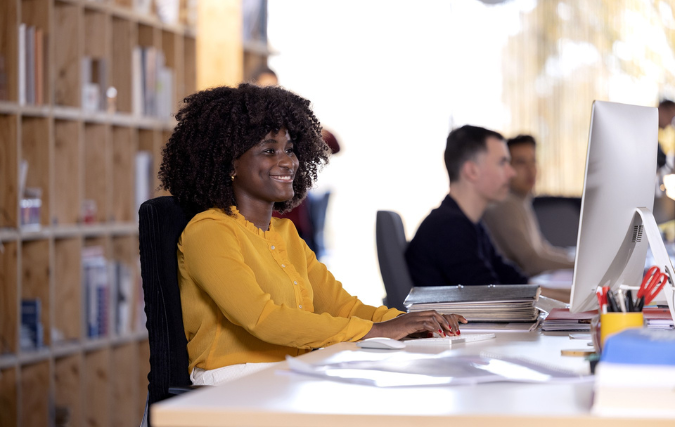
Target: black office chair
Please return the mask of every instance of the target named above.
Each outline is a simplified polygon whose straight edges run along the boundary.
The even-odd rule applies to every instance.
[[[378,211],[376,218],[376,241],[379,265],[386,292],[386,300],[385,305],[405,311],[404,300],[413,286],[407,267],[404,255],[407,244],[403,223],[400,215],[391,211]]]
[[[581,208],[581,198],[574,197],[540,196],[533,199],[533,209],[538,220],[541,232],[545,239],[554,246],[565,247],[576,246]]]
[[[149,406],[176,394],[190,390],[192,385],[188,371],[187,341],[185,335],[183,323],[177,272],[178,267],[176,253],[178,239],[192,215],[186,214],[173,196],[163,196],[143,202],[139,210],[139,234],[141,269],[150,352],[150,366],[148,392],[145,417],[150,426]]]

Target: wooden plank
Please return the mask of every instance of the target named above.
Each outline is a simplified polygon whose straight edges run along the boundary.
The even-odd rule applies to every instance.
[[[81,206],[80,191],[81,175],[79,157],[80,137],[80,125],[77,121],[55,120],[54,175],[55,188],[58,192],[58,196],[54,200],[53,224],[74,224],[80,222],[80,210]]]
[[[140,399],[134,373],[137,359],[136,343],[131,343],[113,349],[113,360],[114,374],[111,379],[112,395],[112,414],[113,418],[112,423],[113,426],[132,426],[138,424],[141,419],[138,415],[136,409],[137,402],[145,399]]]
[[[183,98],[186,96],[196,92],[197,88],[197,44],[195,38],[191,37],[185,37],[183,45],[184,63],[184,79]],[[230,79],[233,81],[232,85],[236,84],[234,82],[235,78]]]
[[[243,78],[242,15],[241,0],[201,0],[198,4],[198,13],[199,31],[197,41],[196,63],[197,77],[197,89],[202,90],[210,87],[226,85],[237,85]]]
[[[85,355],[84,383],[85,401],[84,408],[85,422],[85,426],[96,427],[106,427],[110,425],[111,411],[110,413],[109,389],[110,373],[109,369],[110,363],[110,352],[107,348],[103,350],[97,351]]]
[[[108,52],[107,39],[106,35],[108,22],[108,16],[102,12],[86,9],[85,8],[84,19],[84,55],[95,58],[107,58]]]
[[[134,141],[131,128],[123,127],[113,127],[113,145],[112,150],[113,170],[115,174],[115,178],[112,191],[113,192],[112,219],[114,221],[123,222],[135,220],[136,214],[132,215],[134,200],[134,186],[133,182],[134,176],[134,152],[133,154]]]
[[[36,240],[22,243],[22,258],[21,267],[22,271],[21,282],[21,299],[39,299],[41,303],[41,320],[43,327],[43,341],[45,345],[49,345],[51,334],[47,333],[51,330],[50,320],[49,277],[50,277],[49,256],[49,240]]]
[[[104,124],[85,124],[84,153],[84,198],[92,201],[96,204],[97,210],[94,221],[103,223],[107,221],[109,214],[108,199],[109,189],[107,171],[108,167],[108,126]]]
[[[117,89],[116,110],[127,113],[132,113],[132,52],[133,40],[135,37],[134,26],[126,19],[114,17],[112,27],[112,66],[111,85]]]
[[[50,188],[49,133],[49,119],[44,118],[22,117],[21,145],[21,157],[28,162],[28,168],[26,180],[26,188],[33,187],[40,188],[42,192],[41,225],[46,226],[50,224]]]
[[[17,283],[18,275],[18,246],[16,242],[4,242],[4,252],[0,254],[0,354],[11,353],[16,353],[18,346],[18,332],[19,328],[18,301],[17,297],[18,291]]]
[[[155,46],[161,42],[159,40],[155,40],[155,30],[153,26],[142,24],[138,24],[138,45],[145,47],[157,47]]]
[[[54,102],[58,105],[81,107],[80,50],[80,40],[81,10],[79,6],[70,3],[56,2],[54,9],[54,38],[60,42],[53,43],[55,66],[55,79]]]
[[[49,362],[45,361],[39,363],[23,366],[21,369],[20,384],[21,394],[21,399],[19,403],[20,409],[21,424],[25,426],[45,426],[49,425],[49,411],[50,407],[49,390],[50,383]]]
[[[0,89],[0,100],[7,100],[16,102],[18,99],[18,66],[14,65],[18,63],[18,0],[0,2],[0,55],[4,58],[6,77],[4,92]]]
[[[142,418],[145,408],[145,399],[142,397],[147,395],[149,383],[147,377],[150,371],[150,352],[148,340],[144,340],[138,343],[139,354],[138,363],[138,381],[139,399],[137,399],[138,404],[137,408],[138,412],[137,411],[138,416]]]
[[[83,309],[81,289],[81,263],[82,241],[79,237],[71,239],[61,239],[55,241],[55,263],[54,267],[55,283],[55,328],[64,340],[72,340],[81,339],[81,317],[79,313]]]
[[[14,427],[18,426],[18,414],[17,410],[18,406],[18,399],[17,397],[18,389],[16,369],[13,368],[0,371],[0,426]]]
[[[17,216],[19,195],[18,194],[18,151],[17,128],[17,116],[11,115],[0,115],[0,206],[2,210],[0,213],[0,226],[13,228],[18,226],[18,220]]]
[[[71,427],[78,427],[82,426],[82,389],[81,358],[77,353],[76,355],[66,357],[55,360],[55,409],[56,417],[63,417],[68,420],[68,424],[62,424]]]

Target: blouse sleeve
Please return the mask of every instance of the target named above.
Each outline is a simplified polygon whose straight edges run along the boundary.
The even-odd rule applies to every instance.
[[[253,270],[246,264],[235,231],[226,225],[215,221],[199,221],[189,225],[189,238],[183,239],[183,252],[187,271],[197,285],[212,298],[227,319],[263,341],[278,345],[304,349],[318,348],[345,341],[356,341],[368,333],[372,326],[372,321],[356,316],[351,317],[334,315],[330,312],[314,313],[293,307],[275,304],[269,293],[264,292],[257,282]],[[345,306],[344,297],[333,285],[330,291],[339,295]],[[345,308],[346,312],[353,312],[355,308]],[[358,309],[359,313],[369,310]]]
[[[383,306],[376,307],[364,304],[355,296],[350,295],[342,286],[341,282],[337,281],[324,264],[318,261],[313,251],[306,244],[304,245],[307,258],[308,275],[314,291],[314,299],[315,311],[320,312],[328,313],[332,316],[346,318],[357,318],[369,320],[375,322],[380,322],[392,319],[404,313],[396,309]]]

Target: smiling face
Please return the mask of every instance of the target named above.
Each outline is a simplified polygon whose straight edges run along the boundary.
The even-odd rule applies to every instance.
[[[255,145],[234,161],[234,179],[232,184],[237,205],[253,203],[267,205],[290,200],[294,197],[293,181],[299,166],[299,162],[295,154],[293,144],[290,140],[287,130],[283,127],[277,132],[271,132],[266,135],[261,142]]]

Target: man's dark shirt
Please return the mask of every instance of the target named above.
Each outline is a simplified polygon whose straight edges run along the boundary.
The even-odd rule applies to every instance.
[[[416,286],[507,284],[526,284],[528,279],[517,267],[506,260],[497,252],[482,222],[475,224],[469,219],[450,196],[446,196],[440,206],[432,211],[422,223],[407,248],[405,255],[411,277]]]

